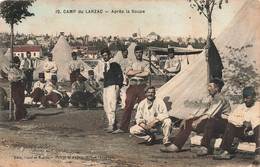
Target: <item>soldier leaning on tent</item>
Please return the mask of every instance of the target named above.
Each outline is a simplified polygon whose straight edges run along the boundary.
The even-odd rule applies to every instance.
[[[175,53],[174,48],[169,48],[168,51],[168,58],[165,63],[164,70],[163,70],[166,76],[166,82],[170,80],[172,78],[177,74],[180,72],[181,68],[181,64],[180,60],[176,57],[175,58]]]
[[[212,79],[208,85],[208,89],[209,93],[212,97],[208,104],[206,108],[200,108],[195,114],[191,114],[181,122],[179,131],[172,142],[172,144],[160,149],[163,152],[178,152],[183,146],[188,139],[192,130],[199,133],[203,133],[203,137],[201,141],[201,146],[200,150],[198,150],[197,154],[199,156],[208,154],[208,149],[210,145],[211,139],[218,134],[223,134],[227,123],[227,119],[231,109],[229,102],[226,98],[221,92],[221,90],[224,84],[222,80],[216,78]]]
[[[83,62],[77,59],[77,54],[76,52],[72,52],[71,55],[73,59],[73,60],[69,62],[69,68],[71,73],[70,74],[70,82],[71,84],[77,80],[79,74],[83,71],[84,71],[84,69]]]
[[[17,121],[25,119],[26,115],[27,115],[27,111],[24,106],[24,101],[25,97],[24,92],[24,84],[23,82],[25,78],[25,75],[23,71],[19,69],[20,65],[20,61],[19,57],[15,56],[12,61],[12,65],[8,73],[8,79],[11,83],[11,98],[14,102],[15,106],[15,115],[14,115],[11,114],[9,119],[11,120],[14,119]],[[14,117],[15,116],[15,119]]]
[[[25,89],[27,93],[28,97],[30,95],[31,91],[32,84],[33,80],[33,71],[35,70],[33,62],[31,59],[31,52],[27,51],[26,53],[26,57],[24,57],[24,58],[21,62],[21,66],[19,67],[23,70],[26,77],[26,79],[24,81]]]
[[[44,68],[45,80],[47,81],[51,80],[51,76],[53,75],[57,75],[58,66],[57,65],[53,60],[53,55],[50,53],[48,56],[48,61],[44,63],[43,70]]]

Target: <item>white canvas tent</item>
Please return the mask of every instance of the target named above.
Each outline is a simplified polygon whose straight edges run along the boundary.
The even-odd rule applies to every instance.
[[[190,66],[173,78],[168,82],[157,90],[157,97],[163,99],[166,103],[170,115],[181,119],[185,118],[189,113],[195,112],[199,105],[199,103],[203,101],[203,98],[207,96],[206,83],[207,76],[206,63],[204,53],[201,54]],[[251,44],[254,46],[248,51],[248,55],[250,55],[250,59],[253,59],[259,63],[258,59],[259,55],[259,30],[258,26],[259,24],[260,8],[258,0],[248,0],[233,19],[230,24],[216,40],[215,42],[220,52],[221,57],[224,53],[228,54],[228,50],[226,48],[227,45],[237,48],[244,46],[246,44]]]
[[[58,68],[57,74],[58,78],[58,81],[69,81],[69,73],[70,73],[69,69],[68,64],[72,59],[71,55],[72,51],[72,50],[68,43],[63,35],[60,35],[60,36],[55,46],[51,52],[53,55],[53,61],[57,64]],[[38,73],[43,72],[43,66],[46,61],[47,61],[47,57],[46,59],[40,62],[37,68],[34,73],[34,79],[37,79],[38,77]],[[83,71],[86,72],[92,68],[88,66],[88,65],[84,63],[85,70]],[[82,75],[86,75],[85,73]]]
[[[127,50],[128,50],[128,59],[131,59],[134,63],[136,60],[134,52],[134,48],[135,48],[137,44],[135,43],[131,43]],[[122,52],[120,51],[119,50],[112,60],[114,62],[118,62],[123,59],[122,56]]]
[[[0,51],[0,68],[1,74],[3,72],[5,74],[9,73],[8,72],[9,67],[10,63],[10,60],[3,54],[1,50]]]

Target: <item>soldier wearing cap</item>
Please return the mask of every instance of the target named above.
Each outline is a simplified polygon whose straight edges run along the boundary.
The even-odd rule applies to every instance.
[[[136,102],[136,100],[139,104],[144,98],[145,100],[145,95],[144,90],[147,85],[146,84],[148,77],[150,73],[149,67],[149,63],[148,62],[143,60],[142,58],[143,54],[143,49],[139,46],[137,45],[134,50],[134,51],[136,58],[136,62],[132,64],[131,68],[126,74],[130,79],[130,86],[127,88],[126,93],[126,98],[124,112],[121,123],[120,128],[113,132],[113,134],[121,133],[125,133],[128,129],[130,124],[131,116],[132,111]]]
[[[11,97],[14,102],[14,103],[16,106],[15,119],[13,115],[12,116],[11,114],[9,119],[14,119],[17,121],[21,120],[25,118],[27,112],[25,108],[24,107],[24,101],[25,97],[24,92],[24,84],[23,82],[25,78],[25,76],[24,72],[20,69],[19,70],[20,65],[20,61],[19,57],[15,56],[12,61],[12,69],[11,67],[8,73],[8,79],[11,83]]]
[[[85,82],[86,90],[87,90],[94,95],[95,99],[97,103],[97,106],[102,106],[103,102],[103,93],[102,88],[98,82],[96,81],[95,77],[94,72],[93,70],[89,70],[88,73],[89,77]]]
[[[73,60],[69,62],[70,76],[70,82],[71,84],[77,80],[79,74],[83,71],[84,71],[84,66],[82,61],[77,59],[77,54],[76,52],[72,52],[71,55],[73,59]]]
[[[260,128],[259,130],[260,120],[260,105],[259,101],[256,101],[256,93],[254,88],[252,87],[245,87],[243,90],[243,101],[244,103],[239,105],[229,116],[228,119],[228,123],[226,127],[224,135],[220,146],[221,150],[218,154],[213,157],[213,159],[217,160],[226,159],[231,159],[230,153],[232,144],[235,137],[244,140],[248,142],[252,142],[256,143],[255,156],[255,158],[253,162],[255,164],[259,164],[260,162],[260,148],[259,143],[260,139],[259,136]]]
[[[85,81],[85,77],[81,74],[79,74],[78,77],[77,81],[73,82],[72,85],[71,93],[72,93],[70,100],[70,105],[69,103],[70,108],[72,106],[79,107],[81,104],[83,108],[90,107],[96,103],[96,101],[94,101],[94,95],[89,92],[86,88],[86,86],[84,82]]]
[[[48,61],[44,63],[43,70],[44,68],[45,80],[48,81],[50,80],[52,75],[57,75],[57,71],[58,69],[57,65],[53,60],[53,55],[50,53],[48,56]]]
[[[168,48],[168,58],[165,63],[164,70],[163,70],[166,76],[166,82],[172,78],[177,74],[180,72],[181,68],[181,64],[180,60],[176,57],[175,56],[175,52],[174,48]]]
[[[33,87],[31,97],[33,102],[40,102],[41,98],[44,96],[45,92],[45,84],[46,86],[45,80],[44,73],[40,73],[38,74],[39,80],[36,82],[35,82]]]
[[[208,91],[211,98],[206,107],[202,107],[194,113],[192,113],[181,122],[179,129],[179,131],[170,145],[165,145],[165,147],[160,149],[163,152],[176,152],[180,151],[183,146],[188,139],[192,130],[198,133],[203,133],[203,137],[201,141],[201,149],[196,154],[200,156],[208,154],[208,149],[212,138],[217,134],[223,134],[227,123],[227,119],[231,109],[229,101],[226,98],[221,92],[221,90],[224,85],[223,81],[217,78],[213,78],[208,85]]]
[[[51,78],[51,80],[47,82],[46,87],[45,85],[45,90],[47,94],[41,98],[41,104],[39,108],[42,109],[44,109],[45,108],[48,101],[50,101],[54,103],[57,107],[58,108],[62,108],[60,104],[59,105],[60,100],[63,96],[62,92],[62,88],[57,84],[57,77],[56,75],[52,75]]]

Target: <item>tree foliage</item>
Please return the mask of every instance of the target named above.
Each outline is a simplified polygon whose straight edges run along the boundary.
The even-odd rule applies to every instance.
[[[27,17],[34,16],[34,14],[28,11],[28,7],[31,6],[34,1],[5,1],[0,4],[1,11],[0,9],[0,16],[4,19],[6,23],[11,25],[18,24],[19,22],[23,22],[21,20],[26,18]]]
[[[242,91],[244,87],[249,86],[253,86],[256,90],[258,93],[258,89],[260,85],[260,77],[256,68],[255,62],[250,63],[250,57],[246,54],[248,49],[252,47],[252,45],[246,45],[239,48],[234,48],[230,46],[226,46],[229,50],[229,51],[228,55],[224,55],[222,60],[226,63],[227,67],[223,70],[223,74],[224,82],[225,82],[227,86],[227,90],[226,94],[233,103],[236,104],[240,103]]]

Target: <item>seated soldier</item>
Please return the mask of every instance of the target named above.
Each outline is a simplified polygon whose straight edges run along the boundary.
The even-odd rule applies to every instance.
[[[224,159],[226,160],[231,159],[231,154],[230,156],[231,148],[232,144],[235,137],[236,137],[243,140],[254,142],[256,143],[255,156],[255,160],[254,158],[253,164],[259,164],[260,160],[260,151],[259,142],[260,140],[259,135],[260,129],[259,131],[260,119],[260,104],[256,99],[256,93],[254,88],[252,87],[245,87],[243,91],[243,100],[244,104],[240,104],[229,116],[228,119],[228,123],[226,127],[225,131],[220,147],[221,151],[216,155],[212,158],[216,160],[220,160]]]
[[[93,70],[89,70],[88,73],[89,77],[86,81],[85,83],[86,89],[87,90],[94,95],[94,97],[97,102],[97,106],[102,106],[103,102],[103,94],[102,89],[100,85],[96,80],[95,77],[94,72]]]
[[[84,109],[85,108],[88,106],[88,107],[94,103],[96,102],[94,101],[93,100],[94,96],[89,92],[86,89],[84,81],[86,79],[81,75],[83,74],[79,74],[77,80],[78,81],[73,82],[72,85],[71,93],[72,93],[69,106],[72,106],[79,107],[79,105],[82,105]]]
[[[45,87],[45,91],[47,92],[47,95],[42,97],[41,100],[41,104],[39,108],[42,109],[44,109],[45,108],[48,101],[50,101],[54,103],[57,107],[58,108],[62,108],[60,104],[61,98],[65,97],[64,96],[64,94],[61,87],[57,84],[57,77],[56,75],[52,75],[51,77],[51,81],[48,82]]]
[[[166,106],[163,100],[159,99],[156,98],[155,93],[155,87],[151,86],[145,90],[146,99],[145,99],[139,103],[137,110],[136,116],[135,116],[137,124],[130,128],[130,133],[136,136],[145,140],[146,141],[146,145],[153,145],[155,141],[155,137],[154,132],[156,132],[160,127],[163,131],[164,136],[163,140],[163,144],[165,145],[169,145],[170,143],[169,138],[171,131],[171,120],[169,117]]]
[[[41,99],[45,94],[45,83],[44,79],[45,81],[44,73],[39,73],[39,80],[36,82],[35,83],[33,87],[31,96],[32,100],[32,102],[36,102],[36,103],[41,101]]]

